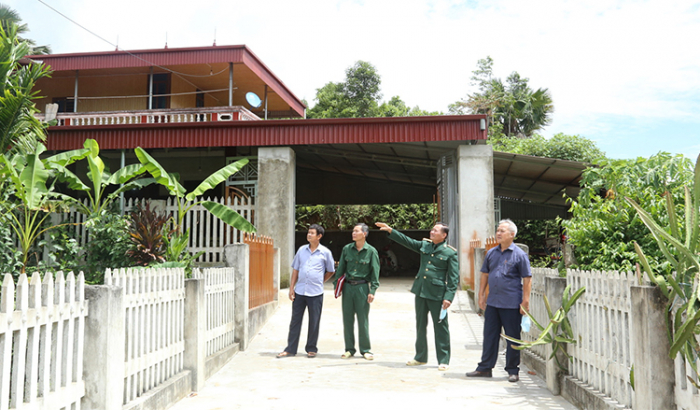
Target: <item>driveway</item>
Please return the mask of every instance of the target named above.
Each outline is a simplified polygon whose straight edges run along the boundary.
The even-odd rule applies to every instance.
[[[303,325],[299,353],[294,357],[278,359],[274,357],[285,348],[291,312],[287,289],[280,291],[280,308],[253,340],[246,351],[240,352],[225,366],[208,380],[204,388],[177,403],[171,410],[255,409],[260,410],[316,410],[421,408],[524,409],[572,410],[577,408],[559,396],[552,396],[541,379],[528,373],[529,369],[521,365],[520,383],[508,383],[501,353],[492,379],[466,379],[465,373],[475,369],[481,354],[482,318],[473,313],[466,292],[460,291],[449,311],[452,348],[451,367],[445,373],[437,370],[431,324],[429,330],[430,359],[427,365],[408,368],[404,362],[413,358],[415,331],[413,296],[409,291],[412,280],[403,278],[383,278],[370,312],[370,333],[375,361],[367,361],[358,355],[348,360],[340,358],[344,348],[340,299],[334,299],[330,284],[326,285],[319,343],[319,353],[316,358],[308,359],[303,349],[306,338],[306,320]]]

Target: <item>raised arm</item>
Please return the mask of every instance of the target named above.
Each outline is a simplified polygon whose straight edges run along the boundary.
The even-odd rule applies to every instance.
[[[418,241],[408,237],[400,232],[396,230],[394,230],[385,223],[381,222],[376,222],[375,225],[381,229],[379,230],[385,231],[389,233],[389,238],[399,244],[415,252],[419,252],[422,246],[422,241]]]

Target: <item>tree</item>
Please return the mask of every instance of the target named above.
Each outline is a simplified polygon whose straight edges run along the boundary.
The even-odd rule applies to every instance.
[[[493,59],[488,58],[479,60],[471,78],[472,84],[477,87],[479,91],[469,95],[466,101],[459,101],[449,105],[449,114],[487,114],[490,129],[491,124],[500,123],[502,127],[502,132],[509,136],[515,135],[529,137],[536,131],[545,127],[551,120],[550,116],[554,109],[553,102],[548,90],[544,88],[533,90],[528,86],[529,79],[521,77],[517,72],[510,73],[505,82],[498,78],[493,78]]]
[[[33,152],[37,142],[45,140],[45,129],[46,125],[34,117],[34,113],[38,112],[33,101],[37,96],[32,90],[37,80],[48,75],[48,69],[40,64],[31,63],[26,65],[20,63],[20,59],[30,53],[30,47],[27,42],[18,41],[16,25],[9,25],[7,32],[3,27],[0,31],[0,153],[11,151]]]
[[[399,96],[394,96],[387,102],[379,103],[382,96],[380,92],[381,78],[372,64],[362,61],[358,61],[346,70],[346,81],[336,83],[331,81],[317,90],[314,107],[307,111],[307,118],[346,118],[369,117],[396,117],[413,116],[442,115],[442,112],[430,112],[422,110],[417,106],[411,109]]]
[[[651,282],[658,287],[666,301],[668,335],[672,345],[668,356],[674,360],[679,353],[695,372],[695,376],[688,375],[687,378],[696,388],[700,388],[698,381],[698,349],[697,336],[700,332],[698,325],[700,321],[700,257],[698,253],[700,246],[700,232],[697,213],[700,209],[700,156],[697,157],[693,179],[689,185],[684,186],[685,200],[683,206],[679,206],[668,192],[665,196],[666,214],[665,222],[660,221],[651,215],[655,211],[648,212],[633,200],[626,198],[629,204],[633,206],[639,216],[652,234],[671,269],[658,273],[651,267],[643,249],[636,244],[635,248],[641,263]]]
[[[330,82],[323,87],[317,90],[316,105],[306,113],[308,118],[339,118],[372,117],[377,116],[378,110],[378,102],[381,97],[380,90],[381,78],[372,64],[362,61],[358,61],[346,70],[346,81],[338,83]]]
[[[662,152],[649,158],[640,158],[629,160],[616,160],[604,159],[597,162],[598,167],[591,167],[585,171],[581,182],[582,188],[576,200],[570,199],[572,218],[563,222],[569,242],[575,246],[576,258],[580,269],[590,269],[632,271],[637,256],[632,242],[636,242],[646,256],[653,271],[668,272],[672,267],[664,257],[652,234],[630,204],[624,198],[629,198],[650,214],[652,218],[664,226],[668,225],[669,215],[665,210],[667,198],[672,199],[678,211],[682,210],[684,201],[684,188],[693,184],[693,170],[691,161],[681,155],[674,156]]]
[[[0,4],[0,25],[7,33],[13,25],[17,27],[17,34],[21,35],[27,33],[29,30],[27,24],[21,24],[22,20],[19,14],[8,6],[4,4]],[[26,54],[50,54],[51,50],[49,46],[36,46],[35,41],[18,36],[18,40],[25,42],[30,46],[30,51]]]
[[[604,152],[599,149],[594,141],[578,135],[567,135],[562,133],[558,133],[551,138],[547,139],[540,135],[536,134],[531,138],[525,139],[500,135],[495,136],[489,139],[488,143],[492,145],[494,150],[511,153],[559,159],[592,163],[596,160],[605,156]],[[501,128],[497,124],[495,128]]]
[[[378,102],[382,97],[380,90],[381,79],[374,66],[368,62],[358,61],[346,71],[346,81],[344,87],[344,93],[347,99],[352,102],[354,117],[369,117],[376,116],[378,106]]]

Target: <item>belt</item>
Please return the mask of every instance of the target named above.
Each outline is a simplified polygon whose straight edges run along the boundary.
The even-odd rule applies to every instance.
[[[368,282],[365,280],[356,280],[358,281],[350,280],[346,280],[346,283],[352,285],[364,284]]]

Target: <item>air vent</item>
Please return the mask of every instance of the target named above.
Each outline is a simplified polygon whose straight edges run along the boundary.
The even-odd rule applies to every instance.
[[[229,113],[220,113],[218,116],[218,120],[221,121],[232,121],[233,119],[233,114]]]

